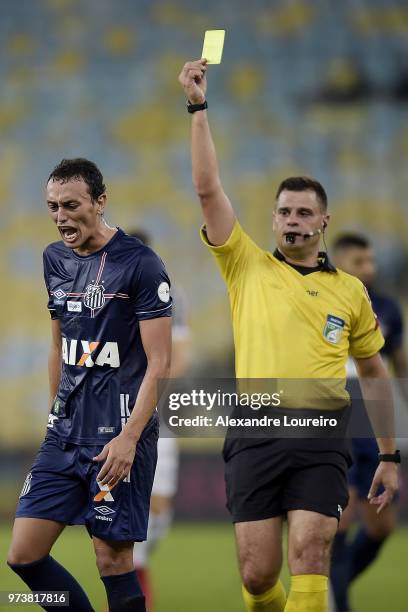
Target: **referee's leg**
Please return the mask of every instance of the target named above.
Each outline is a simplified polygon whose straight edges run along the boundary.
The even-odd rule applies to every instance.
[[[291,575],[291,588],[285,612],[304,612],[308,611],[323,612],[327,611],[328,580],[330,561],[331,546],[338,527],[338,522],[337,518],[306,510],[293,510],[288,512],[288,562]]]
[[[235,531],[240,572],[243,585],[243,596],[248,612],[262,611],[275,612],[281,612],[285,609],[286,595],[279,578],[282,562],[282,528],[283,516],[278,516],[269,519],[235,523]]]

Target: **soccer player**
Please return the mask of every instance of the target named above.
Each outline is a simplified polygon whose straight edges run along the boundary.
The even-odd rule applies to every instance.
[[[171,524],[173,516],[173,501],[177,488],[179,457],[177,441],[162,423],[158,445],[158,457],[151,498],[148,530],[146,541],[137,544],[134,549],[134,562],[137,575],[146,599],[146,607],[149,612],[153,611],[154,601],[154,589],[150,577],[149,560],[152,553],[160,542],[166,535]],[[172,290],[173,305],[172,328],[172,348],[170,378],[177,378],[183,376],[189,368],[190,362],[190,343],[191,337],[187,314],[188,308],[186,296],[180,287],[173,283]],[[135,230],[128,233],[139,239],[145,244],[150,245],[150,236],[144,230]]]
[[[110,611],[145,610],[144,597],[133,568],[133,544],[146,538],[149,504],[157,453],[158,424],[155,409],[157,402],[157,380],[168,376],[171,350],[171,302],[168,277],[162,262],[152,250],[118,228],[110,227],[103,218],[107,197],[101,172],[93,162],[81,158],[62,161],[50,174],[47,184],[47,203],[49,215],[57,227],[61,240],[48,246],[44,253],[44,275],[49,298],[52,338],[49,360],[50,411],[46,436],[24,485],[18,505],[8,557],[8,565],[35,591],[69,591],[69,610],[80,612],[93,610],[89,600],[75,578],[48,553],[66,525],[85,524],[93,542],[98,570],[105,587]]]
[[[337,612],[345,612],[351,609],[348,596],[348,590],[353,580],[363,572],[376,558],[383,544],[396,525],[396,508],[392,504],[378,514],[366,498],[377,466],[378,456],[378,446],[374,438],[365,437],[352,439],[353,466],[349,470],[349,504],[339,523],[339,529],[334,541],[330,579],[336,604]],[[372,289],[376,274],[375,252],[367,238],[357,233],[344,233],[336,238],[333,243],[333,255],[335,263],[343,270],[359,278],[367,288],[385,340],[381,353],[389,363],[399,381],[401,391],[408,402],[408,358],[404,348],[404,326],[401,308],[395,300]],[[347,543],[347,534],[351,523],[355,518],[358,509],[362,524],[351,541]],[[359,391],[354,365],[351,361],[347,369],[356,397]]]
[[[278,247],[273,254],[259,248],[241,227],[221,183],[206,110],[207,67],[205,59],[185,63],[179,77],[192,118],[192,164],[193,182],[201,204],[205,222],[201,237],[214,256],[227,285],[231,306],[236,358],[236,374],[238,379],[326,379],[339,381],[336,398],[345,407],[350,399],[344,389],[345,369],[348,352],[353,355],[364,384],[365,398],[375,400],[379,387],[387,394],[383,407],[385,413],[392,414],[388,375],[379,353],[384,342],[364,287],[359,280],[336,269],[319,247],[320,236],[329,223],[326,194],[321,184],[307,177],[290,177],[278,187],[272,225]],[[348,453],[341,438],[323,439],[229,437],[224,444],[227,501],[234,523],[244,599],[248,611],[289,612],[326,611],[330,552],[340,516],[347,503],[347,479]],[[379,439],[381,458],[368,495],[380,511],[389,504],[398,486],[395,440],[389,436]],[[288,522],[288,560],[291,577],[291,589],[287,598],[279,577],[282,560],[282,523],[285,516]],[[383,494],[375,495],[380,484],[384,486]]]

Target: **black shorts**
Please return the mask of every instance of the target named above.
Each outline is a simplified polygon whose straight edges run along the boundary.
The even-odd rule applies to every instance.
[[[252,444],[240,446],[238,441],[226,440],[224,451],[227,506],[232,516],[234,523],[259,520],[285,515],[287,511],[300,509],[312,511],[339,519],[348,502],[347,472],[350,461],[347,451],[331,450],[330,445],[321,440],[279,439],[252,440]]]

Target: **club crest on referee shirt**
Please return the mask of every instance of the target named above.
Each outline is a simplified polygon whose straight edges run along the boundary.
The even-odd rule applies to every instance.
[[[105,303],[105,294],[104,296],[105,288],[100,284],[94,284],[90,283],[86,288],[85,293],[83,298],[83,302],[86,307],[92,310],[102,308]]]
[[[333,344],[338,344],[341,339],[345,324],[345,321],[340,318],[333,315],[328,315],[326,321],[324,329],[323,334],[327,341]]]

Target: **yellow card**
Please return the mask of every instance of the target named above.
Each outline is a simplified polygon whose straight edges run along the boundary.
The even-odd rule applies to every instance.
[[[202,55],[201,57],[207,59],[207,64],[220,64],[222,56],[225,34],[225,30],[207,30],[205,34]]]

